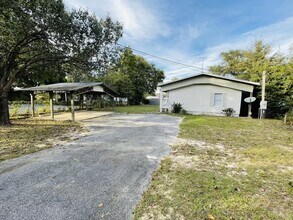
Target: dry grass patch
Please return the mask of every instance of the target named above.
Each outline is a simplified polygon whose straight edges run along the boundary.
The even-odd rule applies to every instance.
[[[84,130],[77,122],[63,121],[42,120],[34,119],[19,119],[15,120],[12,120],[12,126],[6,127],[0,125],[0,161],[17,157],[22,155],[31,153],[39,151],[45,149],[62,142],[65,141],[78,138],[80,134]]]
[[[145,219],[149,214],[150,219],[179,219],[178,215],[182,219],[293,219],[292,205],[293,201],[293,129],[276,120],[260,120],[220,117],[196,116],[187,116],[181,124],[178,142],[172,146],[171,155],[163,161],[160,168],[155,172],[151,186],[136,209],[135,214],[135,219]]]

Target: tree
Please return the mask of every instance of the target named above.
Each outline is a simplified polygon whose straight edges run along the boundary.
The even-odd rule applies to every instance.
[[[222,61],[220,65],[210,67],[210,71],[214,73],[223,75],[227,74],[231,74],[237,78],[259,82],[261,82],[263,70],[267,72],[266,93],[266,99],[268,102],[267,116],[274,118],[284,115],[289,109],[293,107],[293,76],[292,72],[293,68],[293,59],[278,53],[271,54],[271,46],[260,41],[256,41],[248,50],[239,49],[221,53]]]
[[[122,35],[122,26],[118,23],[112,21],[110,17],[103,19],[99,19],[85,11],[80,10],[66,11],[62,0],[2,0],[0,3],[0,124],[10,124],[9,117],[7,94],[13,85],[20,84],[32,84],[36,85],[46,81],[50,81],[62,78],[65,74],[64,69],[79,69],[91,73],[95,72],[103,75],[117,58],[117,50],[116,43]]]
[[[131,49],[127,48],[123,53],[117,63],[108,73],[102,80],[107,84],[111,85],[115,90],[121,94],[121,96],[128,98],[129,104],[138,104],[142,102],[146,94],[153,94],[155,91],[159,82],[162,82],[164,78],[164,73],[160,70],[155,67],[155,65],[148,63],[142,56],[134,55]]]

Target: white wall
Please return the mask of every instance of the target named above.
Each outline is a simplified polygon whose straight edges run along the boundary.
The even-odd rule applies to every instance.
[[[162,91],[168,91],[188,86],[195,85],[214,85],[244,91],[248,92],[252,92],[254,87],[253,85],[239,82],[232,81],[227,79],[223,79],[202,75],[204,76],[199,76],[191,78],[185,80],[181,80],[176,82],[168,83],[162,86],[161,87]]]
[[[223,115],[222,110],[223,109],[228,107],[232,108],[236,111],[235,116],[239,116],[240,111],[241,99],[242,92],[238,90],[218,86],[214,85],[192,85],[190,86],[184,87],[172,90],[167,92],[168,102],[165,107],[168,107],[171,111],[171,104],[174,102],[178,103],[178,102],[182,104],[184,109],[191,114],[200,114],[219,115]],[[213,106],[213,101],[214,93],[224,93],[224,98],[222,106],[217,107]]]

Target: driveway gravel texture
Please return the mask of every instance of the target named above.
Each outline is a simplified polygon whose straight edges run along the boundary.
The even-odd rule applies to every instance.
[[[157,114],[134,115],[128,114],[113,114],[108,116],[82,121],[90,130],[88,135],[72,142],[68,143],[35,153],[0,163],[0,219],[22,219],[36,220],[48,219],[52,220],[65,219],[131,219],[133,211],[150,182],[152,172],[156,170],[162,158],[168,155],[170,151],[169,145],[175,141],[181,119],[177,117]]]

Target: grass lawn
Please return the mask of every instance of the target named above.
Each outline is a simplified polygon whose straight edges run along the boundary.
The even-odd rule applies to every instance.
[[[179,137],[177,143],[173,145],[171,155],[164,159],[159,169],[154,173],[151,185],[148,191],[144,193],[142,200],[136,209],[134,215],[134,219],[256,219],[293,219],[293,129],[276,120],[262,120],[238,118],[198,116],[186,116],[181,124]]]
[[[106,109],[101,109],[103,112],[103,110],[107,110],[116,112],[121,113],[138,114],[155,113],[159,113],[159,106],[157,105],[134,105],[132,106],[120,106],[114,107],[114,111],[112,108]]]
[[[11,121],[13,125],[8,127],[0,126],[0,161],[17,157],[22,155],[31,153],[45,149],[50,147],[54,144],[58,142],[63,141],[70,139],[75,135],[82,130],[82,129],[78,123],[67,121],[60,122],[60,121],[43,120],[33,119],[16,119]]]

